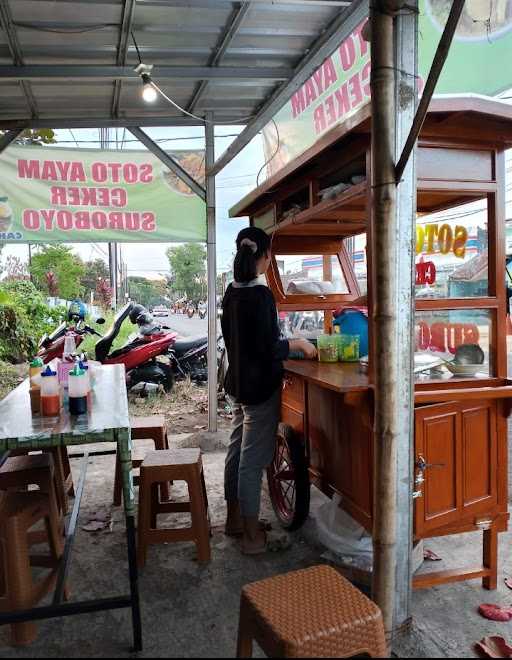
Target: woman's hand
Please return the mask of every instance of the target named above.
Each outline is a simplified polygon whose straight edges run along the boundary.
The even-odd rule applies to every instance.
[[[310,359],[313,360],[317,358],[317,349],[312,343],[305,339],[296,339],[290,341],[290,350],[293,352],[302,352],[306,359]]]

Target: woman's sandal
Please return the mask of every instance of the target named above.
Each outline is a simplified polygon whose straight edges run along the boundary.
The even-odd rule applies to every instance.
[[[239,527],[235,527],[231,528],[226,527],[224,533],[227,536],[233,538],[238,538],[243,537],[244,531],[243,526]],[[272,526],[270,522],[264,519],[259,521],[260,528],[259,526],[260,531],[268,532],[272,530]]]
[[[249,556],[255,556],[264,554],[268,552],[278,552],[288,550],[291,546],[291,538],[286,534],[277,534],[271,535],[265,532],[265,542],[260,546],[252,548],[247,548],[245,545],[243,539],[240,543],[240,549],[243,554]]]

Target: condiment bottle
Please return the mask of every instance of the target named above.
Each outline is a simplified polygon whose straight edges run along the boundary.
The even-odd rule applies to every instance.
[[[46,370],[41,373],[41,412],[43,416],[59,416],[61,404],[60,389],[59,381],[57,377],[57,373],[53,371],[49,365]]]
[[[76,351],[76,345],[74,335],[68,332],[65,337],[63,356],[63,358],[58,367],[59,381],[64,388],[68,388],[68,379],[69,373],[73,367],[74,361],[73,355]]]
[[[79,415],[87,413],[87,397],[89,388],[88,385],[88,379],[84,370],[80,368],[79,364],[75,364],[74,368],[69,372],[69,384],[68,388],[69,398],[69,410],[72,415]]]
[[[30,387],[34,389],[39,389],[40,385],[40,379],[36,377],[39,377],[42,372],[44,368],[44,364],[41,358],[37,357],[29,364],[29,369]]]
[[[91,384],[89,367],[87,361],[82,358],[78,363],[80,369],[84,371],[87,382],[87,389],[88,393],[90,392],[91,388]]]

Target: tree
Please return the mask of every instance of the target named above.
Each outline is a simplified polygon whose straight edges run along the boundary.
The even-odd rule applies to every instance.
[[[190,243],[170,248],[169,248],[166,253],[169,260],[171,272],[171,282],[170,287],[172,291],[180,296],[184,295],[191,299],[197,299],[205,295],[206,285],[206,250],[203,244]]]
[[[29,275],[26,262],[24,262],[18,257],[10,255],[6,258],[3,268],[4,273],[5,272],[5,281],[21,280],[25,280],[29,279]]]
[[[88,300],[91,292],[96,292],[99,280],[103,279],[109,281],[109,270],[107,264],[100,258],[95,259],[85,262],[84,267],[84,273],[81,279],[81,286],[83,287],[84,295]]]
[[[15,143],[25,145],[34,145],[41,146],[45,144],[52,144],[56,143],[55,134],[52,129],[26,129],[16,138]],[[6,132],[4,131],[0,131],[0,136]]]
[[[66,300],[81,296],[83,290],[81,282],[84,272],[84,265],[81,259],[72,252],[71,248],[61,245],[43,246],[41,251],[33,255],[30,270],[34,282],[40,290],[50,295],[55,294]]]
[[[98,278],[96,286],[96,294],[102,308],[102,309],[106,310],[112,306],[112,289],[110,285],[108,280],[104,278]]]
[[[143,277],[132,276],[128,278],[130,298],[146,307],[153,307],[157,305],[165,304],[168,300],[167,282],[163,280],[150,280]]]

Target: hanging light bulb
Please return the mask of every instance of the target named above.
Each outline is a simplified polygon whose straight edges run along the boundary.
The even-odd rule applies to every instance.
[[[151,76],[151,72],[153,68],[153,65],[147,65],[141,62],[134,70],[141,78],[143,84],[142,95],[145,102],[150,103],[154,103],[158,97],[158,93],[154,86],[152,82]]]
[[[154,103],[157,99],[158,95],[157,91],[152,84],[151,77],[147,74],[142,74],[141,76],[143,83],[143,87],[142,96],[145,102],[150,103]]]

